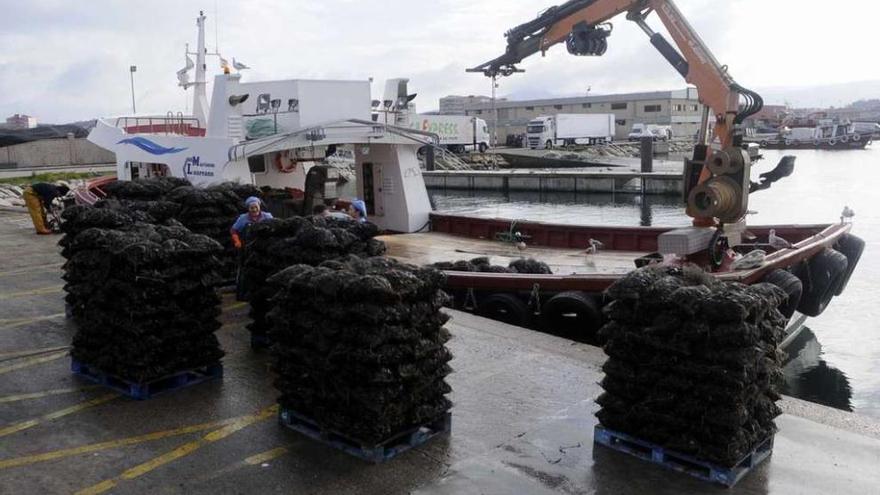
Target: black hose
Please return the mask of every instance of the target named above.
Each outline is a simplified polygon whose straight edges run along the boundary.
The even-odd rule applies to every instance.
[[[746,103],[734,119],[735,124],[741,124],[750,116],[760,112],[763,107],[763,98],[757,93],[734,83],[730,88],[740,93],[746,101]]]

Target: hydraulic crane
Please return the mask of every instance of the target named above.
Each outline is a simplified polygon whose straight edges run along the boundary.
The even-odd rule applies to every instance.
[[[608,21],[623,13],[649,36],[651,43],[687,82],[697,87],[704,111],[692,160],[687,160],[684,172],[687,214],[694,218],[695,226],[717,226],[721,232],[725,224],[737,224],[744,228],[749,191],[768,188],[772,181],[790,174],[793,168],[793,159],[784,160],[772,173],[762,174],[762,183],[751,183],[750,178],[751,159],[742,148],[738,127],[747,117],[760,111],[764,102],[758,94],[737,84],[724,66],[717,61],[672,0],[573,0],[548,8],[535,19],[506,32],[507,48],[503,55],[466,71],[482,73],[493,79],[523,71],[515,65],[535,53],[543,53],[556,44],[564,43],[570,54],[599,56],[605,53],[612,26]],[[672,46],[661,33],[654,32],[645,19],[655,12],[677,46]],[[714,119],[713,137],[709,128],[710,118]],[[710,145],[717,142],[714,151]]]

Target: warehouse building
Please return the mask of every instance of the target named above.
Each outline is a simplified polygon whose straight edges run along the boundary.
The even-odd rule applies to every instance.
[[[696,88],[687,88],[682,90],[619,94],[517,101],[497,100],[495,104],[498,115],[498,143],[505,143],[507,136],[525,133],[528,121],[539,116],[567,113],[614,113],[617,124],[615,139],[625,140],[634,123],[670,125],[673,131],[673,135],[679,137],[694,136],[697,132],[702,114],[702,106],[699,102]],[[492,127],[492,101],[471,102],[465,106],[465,114],[481,117]]]
[[[475,95],[462,96],[458,95],[450,95],[439,99],[439,114],[444,115],[465,115],[465,111],[470,107],[481,104],[491,104],[491,97],[487,96]],[[502,101],[502,99],[498,99],[495,101]]]

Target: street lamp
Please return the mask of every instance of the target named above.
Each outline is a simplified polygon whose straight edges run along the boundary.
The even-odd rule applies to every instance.
[[[131,90],[132,106],[133,114],[136,114],[135,100],[134,85],[134,74],[138,68],[134,65],[131,65],[130,68],[131,86]]]

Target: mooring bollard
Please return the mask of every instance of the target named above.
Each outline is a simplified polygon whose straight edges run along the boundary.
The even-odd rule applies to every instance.
[[[641,172],[653,172],[653,137],[641,137],[640,142]]]

